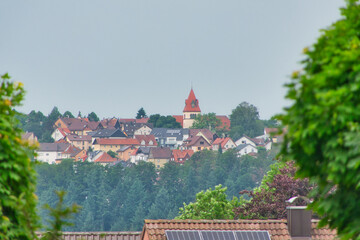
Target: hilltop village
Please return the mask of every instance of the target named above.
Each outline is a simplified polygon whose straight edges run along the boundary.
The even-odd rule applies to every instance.
[[[126,119],[118,118],[104,119],[100,121],[91,121],[87,118],[81,117],[76,118],[60,117],[53,126],[54,130],[51,136],[55,142],[46,142],[40,143],[36,159],[41,162],[52,164],[58,164],[64,159],[72,159],[76,161],[85,161],[97,163],[104,165],[113,165],[120,162],[137,164],[141,161],[153,163],[158,170],[167,163],[171,161],[182,164],[189,159],[194,153],[205,149],[224,152],[230,149],[235,149],[238,156],[249,155],[256,157],[259,147],[270,150],[273,144],[279,140],[277,136],[270,135],[278,129],[265,127],[262,135],[251,138],[245,135],[235,140],[225,135],[221,136],[207,128],[199,129],[192,128],[195,118],[201,114],[201,108],[192,88],[183,108],[183,114],[173,116],[183,128],[154,128],[148,117],[137,119]],[[217,116],[220,123],[219,128],[229,130],[231,126],[228,116]],[[22,137],[30,141],[36,141],[36,136],[28,132]]]

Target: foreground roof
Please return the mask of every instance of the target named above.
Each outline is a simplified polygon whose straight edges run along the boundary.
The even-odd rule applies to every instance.
[[[97,239],[108,240],[140,240],[140,238],[141,232],[63,232],[62,235],[62,239],[67,240],[93,240]],[[37,233],[38,237],[42,237],[42,233],[38,232],[40,233]]]
[[[221,230],[225,231],[229,230],[268,231],[272,240],[286,240],[291,239],[288,230],[286,220],[146,220],[141,235],[141,240],[144,240],[145,235],[147,240],[166,240],[165,234],[165,230]],[[316,220],[312,222],[312,239],[336,239],[336,231],[325,228],[320,229],[316,229],[317,224]]]

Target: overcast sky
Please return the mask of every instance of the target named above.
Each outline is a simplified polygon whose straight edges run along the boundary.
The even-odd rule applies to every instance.
[[[313,44],[319,35],[319,31],[340,18],[339,8],[345,4],[343,0],[156,0],[149,1],[131,0],[63,0],[59,1],[45,0],[22,1],[18,0],[0,0],[0,74],[7,72],[16,80],[24,83],[27,94],[22,111],[26,113],[37,109],[47,115],[55,105],[62,112],[69,110],[75,114],[80,110],[84,115],[94,111],[101,117],[134,117],[139,108],[143,106],[148,114],[159,113],[163,115],[182,114],[184,104],[192,85],[203,113],[214,112],[220,115],[228,115],[241,102],[246,101],[258,107],[262,120],[282,111],[287,103],[284,98],[286,91],[283,86],[289,79],[291,72],[300,68],[302,48]]]

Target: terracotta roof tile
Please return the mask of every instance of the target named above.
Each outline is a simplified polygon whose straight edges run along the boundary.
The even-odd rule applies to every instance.
[[[225,116],[221,115],[218,115],[215,117],[221,121],[221,126],[218,128],[224,128],[228,130],[230,130],[230,126],[231,124],[230,120],[227,116],[223,115]]]
[[[109,163],[116,162],[117,160],[117,159],[112,157],[108,154],[106,152],[102,152],[104,153],[102,154],[95,160],[94,161],[94,162],[101,163]]]
[[[268,231],[271,236],[271,239],[275,240],[286,239],[290,239],[285,220],[145,220],[144,230],[143,228],[142,237],[146,231],[149,236],[149,240],[165,240],[165,230],[263,230]]]
[[[201,112],[199,105],[199,103],[198,99],[196,99],[193,89],[191,89],[191,90],[188,97],[185,101],[185,106],[183,112]]]
[[[288,230],[286,220],[215,220],[164,220],[145,220],[145,224],[141,235],[141,239],[144,240],[143,237],[146,231],[150,240],[165,240],[165,230],[254,230],[252,231],[261,230],[268,231],[272,240],[289,240],[290,236]],[[331,230],[327,228],[317,229],[318,220],[312,220],[312,239],[319,239],[323,240],[330,239],[337,239],[337,235],[335,230]]]
[[[176,122],[180,123],[183,128],[183,115],[173,115],[173,116],[176,120]]]
[[[157,143],[154,135],[134,135],[135,139],[137,139],[140,144],[140,146],[143,140],[145,144],[146,145],[142,145],[143,146],[155,146],[159,145]],[[152,142],[152,144],[149,143]]]

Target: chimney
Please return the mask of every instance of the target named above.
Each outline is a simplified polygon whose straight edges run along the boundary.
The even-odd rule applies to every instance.
[[[312,211],[308,210],[306,210],[306,206],[288,206],[287,209],[287,220],[288,230],[290,234],[292,240],[310,240],[311,238],[311,225]]]

